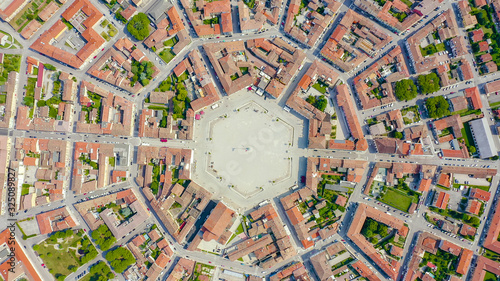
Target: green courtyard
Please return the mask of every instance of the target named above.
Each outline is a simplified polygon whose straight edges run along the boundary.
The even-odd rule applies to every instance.
[[[383,196],[378,199],[380,201],[395,208],[405,212],[408,212],[408,210],[414,200],[414,198],[399,190],[392,188],[387,188],[387,190]]]
[[[75,272],[78,268],[96,257],[98,253],[96,249],[81,229],[77,234],[70,230],[65,231],[57,232],[41,243],[33,246],[33,248],[38,254],[54,277],[59,280],[64,280],[65,276]]]

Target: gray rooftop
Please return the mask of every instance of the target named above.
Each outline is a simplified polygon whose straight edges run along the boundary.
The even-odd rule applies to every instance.
[[[169,1],[165,0],[157,0],[155,4],[154,4],[147,10],[147,14],[153,19],[154,23],[158,23],[160,21],[164,18],[165,18],[165,13],[170,6],[172,6],[172,5]]]
[[[480,118],[482,119],[477,119],[469,122],[470,127],[476,146],[478,152],[481,158],[489,158],[498,154],[494,144],[492,134],[487,122],[486,118]]]

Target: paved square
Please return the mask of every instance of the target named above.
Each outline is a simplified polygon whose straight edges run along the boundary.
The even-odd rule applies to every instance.
[[[210,135],[212,139],[210,147],[211,153],[208,158],[208,172],[228,185],[243,196],[248,197],[270,186],[290,177],[291,162],[289,152],[292,144],[293,128],[282,120],[275,117],[265,109],[254,102],[250,102],[237,109],[228,116],[219,118],[210,122]]]

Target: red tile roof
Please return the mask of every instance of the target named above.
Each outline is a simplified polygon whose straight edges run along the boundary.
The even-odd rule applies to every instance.
[[[476,200],[469,200],[469,202],[467,208],[467,212],[478,215],[479,214],[482,203],[480,201]]]
[[[484,52],[488,50],[489,49],[489,45],[486,41],[482,41],[478,43],[479,47],[479,51],[482,52]]]
[[[80,35],[85,39],[86,43],[75,55],[51,45],[52,39],[59,37],[67,28],[65,24],[59,19],[51,28],[47,30],[32,44],[30,48],[40,53],[62,62],[74,68],[80,68],[89,57],[101,47],[106,42],[92,27],[102,18],[103,14],[87,0],[77,0],[63,12],[62,17],[66,20],[70,21],[81,10],[87,17],[81,24],[87,28]]]
[[[347,198],[341,195],[338,195],[336,199],[335,204],[339,205],[344,207],[345,206],[347,202]]]
[[[293,224],[291,225],[296,225],[305,219],[296,205],[295,207],[294,207],[290,209],[286,212],[288,217],[289,217],[290,221]]]
[[[0,235],[0,244],[5,245],[9,245],[10,253],[14,255],[15,261],[14,273],[11,272],[12,266],[9,259],[5,259],[4,261],[0,266],[0,274],[4,280],[15,280],[19,278],[23,270],[28,280],[40,281],[42,280],[35,269],[32,264],[36,263],[37,261],[30,261],[25,253],[23,248],[17,241],[15,234],[8,229],[5,229]]]
[[[220,201],[213,210],[203,225],[203,239],[207,242],[211,240],[218,240],[227,228],[229,227],[232,220],[235,215],[234,211],[228,208]]]
[[[462,248],[457,245],[446,240],[440,240],[439,244],[439,248],[442,250],[457,256],[461,253],[462,249]]]
[[[450,174],[445,173],[441,173],[438,180],[438,184],[442,186],[447,187],[449,188],[451,185],[451,181]]]
[[[478,199],[486,202],[489,201],[491,195],[490,192],[477,188],[471,188],[470,192],[469,197]]]
[[[427,192],[429,189],[432,182],[432,179],[422,179],[420,183],[418,191],[423,192]]]
[[[483,40],[484,34],[483,30],[482,29],[478,29],[476,30],[475,30],[471,33],[472,37],[472,41],[474,42],[478,42]]]
[[[357,116],[356,109],[353,103],[351,95],[348,88],[347,84],[343,84],[336,87],[338,93],[336,98],[337,100],[338,106],[342,107],[345,117],[349,126],[350,132],[352,136],[356,139],[363,139],[364,135]]]
[[[470,99],[472,106],[475,109],[481,109],[482,107],[482,103],[478,87],[472,87],[464,90],[467,98]]]
[[[39,214],[36,217],[40,232],[42,235],[51,233],[55,231],[59,231],[68,228],[75,227],[76,223],[75,222],[68,211],[65,207],[57,209],[51,211]],[[58,221],[62,221],[62,224],[57,224],[57,227],[54,226],[53,223]]]
[[[136,9],[133,5],[129,5],[127,8],[120,12],[121,15],[127,20],[128,20],[135,14],[137,10]]]
[[[471,250],[464,248],[460,256],[457,267],[456,272],[463,275],[466,275],[469,269],[470,264],[473,256],[473,252]]]
[[[449,199],[449,194],[444,192],[439,192],[437,199],[435,203],[435,207],[442,209],[446,209]],[[434,196],[436,196],[435,194]]]

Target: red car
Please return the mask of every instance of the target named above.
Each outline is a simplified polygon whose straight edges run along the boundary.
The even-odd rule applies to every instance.
[[[162,142],[168,142],[168,139],[162,138],[159,140]]]

